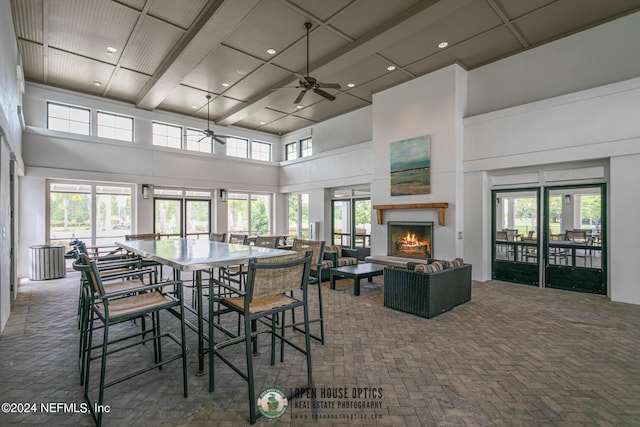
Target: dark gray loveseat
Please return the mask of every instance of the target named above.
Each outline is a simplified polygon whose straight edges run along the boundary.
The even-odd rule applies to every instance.
[[[458,266],[447,266],[441,271],[430,272],[414,271],[410,264],[408,268],[396,267],[387,267],[384,271],[384,306],[423,317],[431,318],[471,300],[471,264],[463,264]]]

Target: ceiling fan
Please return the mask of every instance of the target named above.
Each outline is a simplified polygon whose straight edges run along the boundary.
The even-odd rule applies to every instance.
[[[302,90],[297,97],[294,102],[296,104],[300,103],[304,96],[308,91],[312,91],[317,94],[331,101],[336,100],[335,96],[322,90],[322,88],[341,89],[340,83],[323,83],[314,78],[309,75],[309,31],[312,25],[309,21],[304,24],[306,31],[307,55],[306,58],[306,76],[303,76],[297,73],[294,73],[299,81],[299,86],[296,88],[302,88]]]
[[[197,141],[200,142],[206,138],[210,138],[215,141],[223,145],[227,143],[225,140],[220,138],[223,137],[224,139],[225,135],[220,137],[215,135],[214,131],[210,127],[210,110],[209,108],[211,100],[211,94],[206,94],[207,102],[207,129],[199,131],[205,135]]]

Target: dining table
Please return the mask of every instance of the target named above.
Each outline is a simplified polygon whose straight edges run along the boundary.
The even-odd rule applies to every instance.
[[[198,333],[198,375],[205,375],[204,357],[208,350],[204,344],[205,339],[209,340],[214,338],[205,335],[204,330],[202,279],[202,271],[223,266],[247,263],[249,259],[282,255],[292,253],[287,250],[267,248],[251,245],[234,244],[186,238],[173,239],[120,241],[114,242],[118,247],[144,257],[155,260],[174,269],[174,276],[179,280],[181,272],[192,272],[194,276],[194,284],[196,288],[196,298],[195,311],[197,315],[197,326],[187,325]],[[209,313],[208,323],[213,322],[213,313]]]

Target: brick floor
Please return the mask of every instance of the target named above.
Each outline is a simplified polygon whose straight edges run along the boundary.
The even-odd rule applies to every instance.
[[[256,425],[330,425],[487,426],[536,425],[581,426],[640,425],[640,306],[612,303],[604,297],[500,282],[474,283],[472,301],[430,320],[384,308],[381,277],[370,283],[363,279],[360,297],[354,297],[350,280],[338,281],[337,290],[324,289],[327,342],[324,346],[312,342],[315,400],[308,396],[291,400],[288,412],[276,422],[261,417]],[[59,413],[42,413],[40,403],[82,404],[83,396],[78,377],[76,311],[79,277],[73,272],[66,279],[22,283],[5,332],[0,337],[0,402],[35,403],[39,413],[0,413],[0,425],[93,425],[91,416],[61,408]],[[105,400],[112,410],[104,418],[105,426],[207,425],[232,426],[249,424],[245,381],[220,362],[216,362],[216,391],[207,392],[207,376],[197,376],[196,335],[189,332],[189,398],[182,398],[181,366],[179,361],[107,389]],[[287,350],[285,363],[269,366],[267,343],[263,338],[256,367],[260,377],[256,390],[275,387],[288,391],[305,380],[304,358]],[[143,359],[149,360],[150,349],[140,346],[109,359],[108,369],[120,372]],[[240,347],[228,349],[233,360],[243,361]],[[163,327],[175,329],[176,321],[169,316],[163,318]],[[130,322],[121,326],[122,330],[138,327]],[[371,405],[375,408],[351,407],[347,405]],[[345,398],[333,397],[338,393],[347,393]],[[309,292],[315,303],[316,292]]]

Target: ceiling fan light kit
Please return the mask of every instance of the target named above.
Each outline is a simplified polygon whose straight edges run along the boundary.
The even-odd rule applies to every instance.
[[[341,90],[341,85],[337,83],[323,83],[314,78],[309,75],[309,31],[313,25],[309,22],[305,22],[306,34],[306,77],[296,73],[295,74],[299,81],[299,85],[298,88],[302,88],[302,90],[298,95],[294,101],[294,104],[299,104],[308,91],[312,91],[330,101],[334,101],[337,97],[321,89],[334,89]]]

